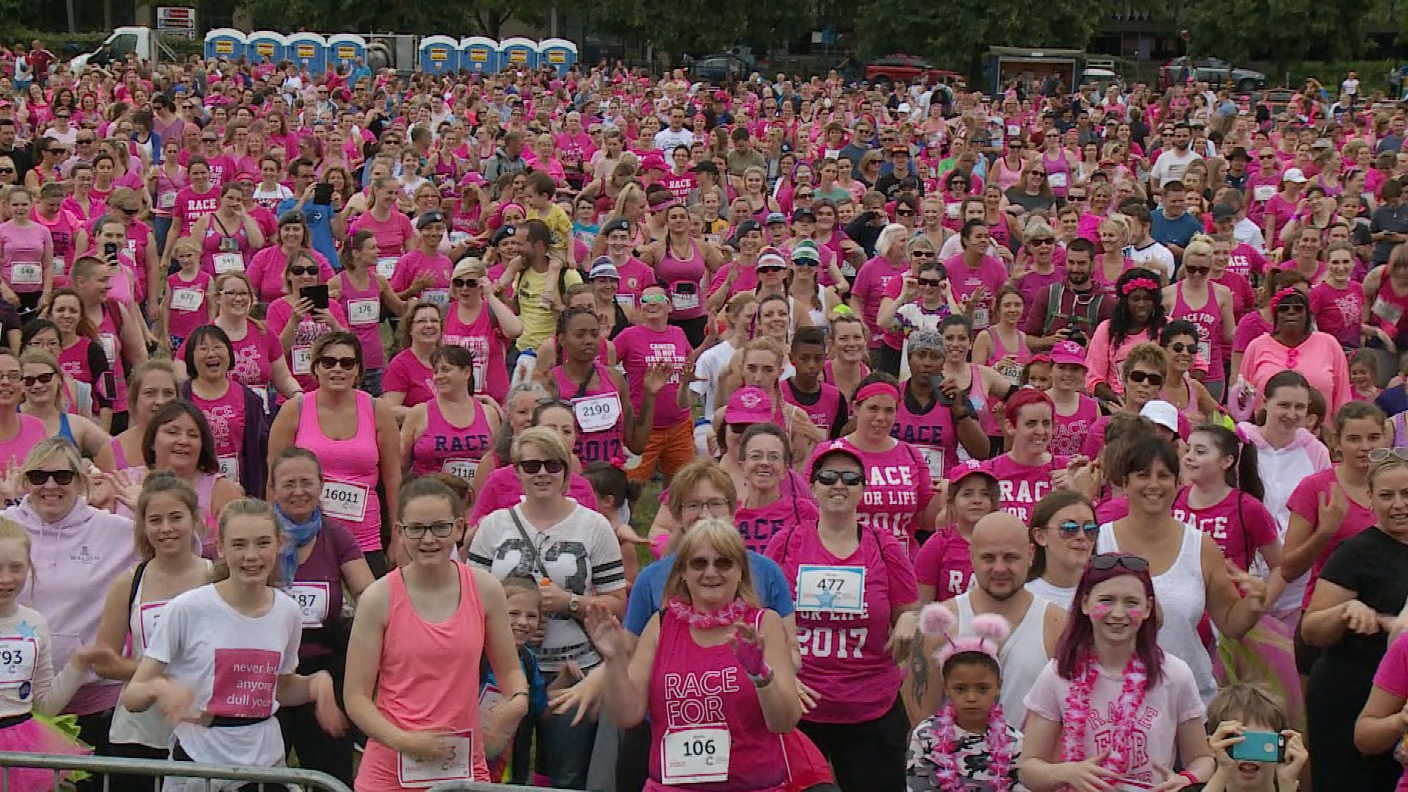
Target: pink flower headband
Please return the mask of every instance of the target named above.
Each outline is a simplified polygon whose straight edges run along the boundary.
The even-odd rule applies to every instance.
[[[1152,291],[1159,291],[1158,284],[1149,278],[1141,277],[1130,280],[1123,286],[1121,291],[1124,296],[1127,296],[1137,289],[1146,289]]]
[[[1273,297],[1271,301],[1271,306],[1273,313],[1279,309],[1281,303],[1286,299],[1293,296],[1304,298],[1303,294],[1293,287],[1285,287],[1277,292]]]
[[[999,650],[1002,643],[1012,631],[1007,620],[997,614],[983,614],[975,617],[969,625],[969,633],[956,636],[952,634],[958,623],[958,617],[941,603],[931,603],[922,609],[919,619],[920,630],[928,637],[945,639],[944,644],[935,652],[934,657],[941,669],[955,654],[973,652],[985,655],[1000,665]]]

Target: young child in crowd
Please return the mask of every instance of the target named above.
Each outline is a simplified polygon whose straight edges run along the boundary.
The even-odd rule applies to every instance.
[[[1003,617],[987,613],[973,618],[971,633],[954,636],[958,618],[946,607],[932,603],[921,611],[920,626],[925,635],[948,639],[935,653],[944,680],[945,702],[939,713],[921,722],[912,733],[907,762],[907,785],[910,792],[964,790],[978,788],[1002,792],[1022,789],[1017,782],[1017,763],[1021,753],[1022,736],[1019,730],[1005,722],[998,699],[1001,688],[1001,672],[998,654],[1002,642],[1010,633],[1010,626]]]
[[[532,737],[537,719],[545,712],[547,704],[547,688],[530,644],[541,640],[542,621],[540,588],[536,582],[523,577],[509,577],[503,581],[508,608],[508,616],[521,664],[528,682],[530,692],[528,713],[519,722],[511,742],[498,757],[487,757],[491,779],[517,784],[527,784],[532,766]],[[481,658],[481,686],[480,697],[481,719],[486,724],[492,724],[504,697],[496,685],[494,675],[486,658]]]
[[[639,571],[639,560],[636,553],[636,545],[648,544],[648,540],[636,533],[629,523],[630,505],[639,500],[641,489],[639,482],[631,481],[626,475],[624,469],[611,462],[593,462],[584,469],[583,475],[590,483],[597,498],[597,511],[606,518],[614,530],[621,547],[624,570],[628,583],[633,583]]]
[[[1216,763],[1216,770],[1204,788],[1204,792],[1290,792],[1298,787],[1300,775],[1308,759],[1308,753],[1301,734],[1289,728],[1289,719],[1284,705],[1278,697],[1258,685],[1239,683],[1222,688],[1208,705],[1208,725],[1216,724],[1209,741]],[[1282,757],[1280,762],[1236,759],[1237,746],[1258,735],[1274,734],[1280,739],[1273,752]]]
[[[1380,379],[1379,360],[1374,349],[1361,348],[1350,357],[1349,364],[1349,376],[1351,384],[1351,394],[1354,399],[1370,402],[1374,402],[1382,390],[1378,386]]]

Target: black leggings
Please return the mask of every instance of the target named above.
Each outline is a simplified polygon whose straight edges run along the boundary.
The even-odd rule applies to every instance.
[[[875,720],[851,724],[814,723],[803,720],[798,726],[832,764],[838,788],[844,792],[903,792],[906,788],[906,759],[910,734],[908,716],[898,696],[888,712]]]
[[[153,792],[162,786],[160,777],[136,775],[114,774],[109,777],[109,791],[114,792]],[[107,755],[118,757],[152,760],[168,760],[170,751],[137,744],[126,744],[112,743]]]
[[[317,721],[315,713],[316,705],[311,702],[297,707],[280,708],[277,714],[286,745],[295,751],[300,767],[325,773],[338,779],[350,787],[353,783],[353,741],[350,735],[334,737],[326,733]],[[329,654],[300,659],[298,674],[310,675],[319,671],[328,671],[334,681],[336,700],[342,706],[342,684],[345,662],[341,655]]]
[[[104,711],[80,716],[76,719],[80,730],[79,739],[94,749],[94,754],[102,756],[113,755],[109,736],[112,724],[113,710],[109,709]],[[77,782],[75,786],[81,792],[98,792],[104,788],[103,778],[101,774],[94,774],[87,778]],[[152,789],[149,784],[145,789]]]

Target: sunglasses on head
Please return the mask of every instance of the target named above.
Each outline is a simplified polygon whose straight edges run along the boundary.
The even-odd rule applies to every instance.
[[[295,266],[288,269],[289,274],[295,276],[309,276],[318,274],[319,270],[317,266]]]
[[[1137,370],[1132,372],[1128,375],[1128,379],[1131,383],[1140,384],[1147,382],[1154,386],[1162,386],[1165,380],[1164,375],[1155,373],[1149,373]]]
[[[1101,554],[1091,557],[1089,564],[1090,568],[1102,571],[1107,571],[1119,567],[1135,573],[1149,572],[1149,562],[1142,557],[1130,555],[1114,554]]]
[[[712,560],[701,556],[697,556],[690,559],[687,565],[690,570],[696,572],[702,572],[706,570],[711,566],[717,571],[723,573],[731,572],[735,567],[736,563],[734,559],[727,557],[719,557]]]
[[[317,364],[321,367],[330,369],[334,367],[340,367],[345,370],[351,371],[356,369],[358,365],[358,361],[356,357],[350,356],[336,356],[326,355],[318,358]]]
[[[522,471],[531,475],[536,475],[544,470],[548,473],[554,475],[561,473],[565,468],[565,462],[555,459],[549,460],[521,460],[516,463],[517,467]]]
[[[1374,463],[1386,461],[1391,458],[1408,461],[1408,448],[1398,447],[1372,449],[1369,454],[1369,460]]]
[[[59,485],[64,486],[72,483],[77,474],[72,470],[59,470],[55,471],[39,470],[30,470],[25,473],[26,478],[32,486],[41,486],[51,479]]]
[[[860,486],[864,480],[861,473],[853,471],[839,471],[828,469],[817,470],[813,475],[813,481],[826,486],[833,486],[839,481],[849,487]]]
[[[1071,539],[1082,533],[1088,538],[1092,539],[1098,534],[1099,524],[1093,521],[1082,523],[1072,520],[1067,520],[1055,525],[1046,527],[1058,531],[1062,538]]]

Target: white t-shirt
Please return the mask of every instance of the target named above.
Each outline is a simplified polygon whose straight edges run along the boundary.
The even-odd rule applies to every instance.
[[[1175,264],[1175,260],[1171,251],[1161,243],[1155,241],[1146,247],[1140,248],[1129,247],[1130,258],[1136,265],[1162,273],[1166,282],[1171,282]]]
[[[703,406],[703,415],[710,418],[714,415],[717,407],[716,398],[720,377],[731,361],[736,349],[728,340],[722,340],[718,344],[699,355],[695,367],[696,381],[689,385],[690,391],[701,397]]]
[[[677,147],[681,145],[688,147],[694,143],[694,134],[688,129],[682,128],[678,131],[674,131],[667,127],[655,135],[654,140],[655,148],[668,156]]]
[[[277,184],[275,189],[271,191],[265,191],[257,184],[252,196],[256,202],[263,201],[273,201],[276,207],[279,201],[293,197],[290,189],[282,184]]]
[[[1162,151],[1150,172],[1150,179],[1158,181],[1160,188],[1172,181],[1180,180],[1190,163],[1202,157],[1190,148],[1188,151],[1180,155],[1176,150],[1172,148]]]
[[[278,708],[275,692],[279,675],[295,673],[302,633],[301,610],[291,597],[278,591],[268,612],[256,618],[239,613],[222,598],[212,583],[179,595],[166,604],[145,655],[165,664],[168,677],[194,691],[194,716],[268,717],[263,722],[241,726],[209,727],[187,722],[177,724],[173,733],[183,750],[197,762],[272,767],[284,764],[285,747],[277,720],[272,717]],[[164,790],[183,790],[184,780],[168,778]]]
[[[494,511],[481,520],[468,554],[470,564],[489,571],[501,580],[514,574],[540,581],[545,576],[571,594],[583,596],[607,593],[625,588],[626,584],[620,546],[609,523],[596,511],[578,505],[569,516],[544,531],[537,530],[522,513],[519,506]],[[543,644],[537,655],[544,672],[556,673],[567,660],[574,660],[584,672],[600,663],[601,659],[591,644],[580,622],[569,613],[548,615]],[[521,534],[513,519],[515,512],[524,527]],[[531,545],[524,545],[524,532]]]
[[[1347,79],[1342,82],[1341,88],[1343,93],[1351,97],[1357,96],[1359,85],[1359,80],[1357,79]]]

